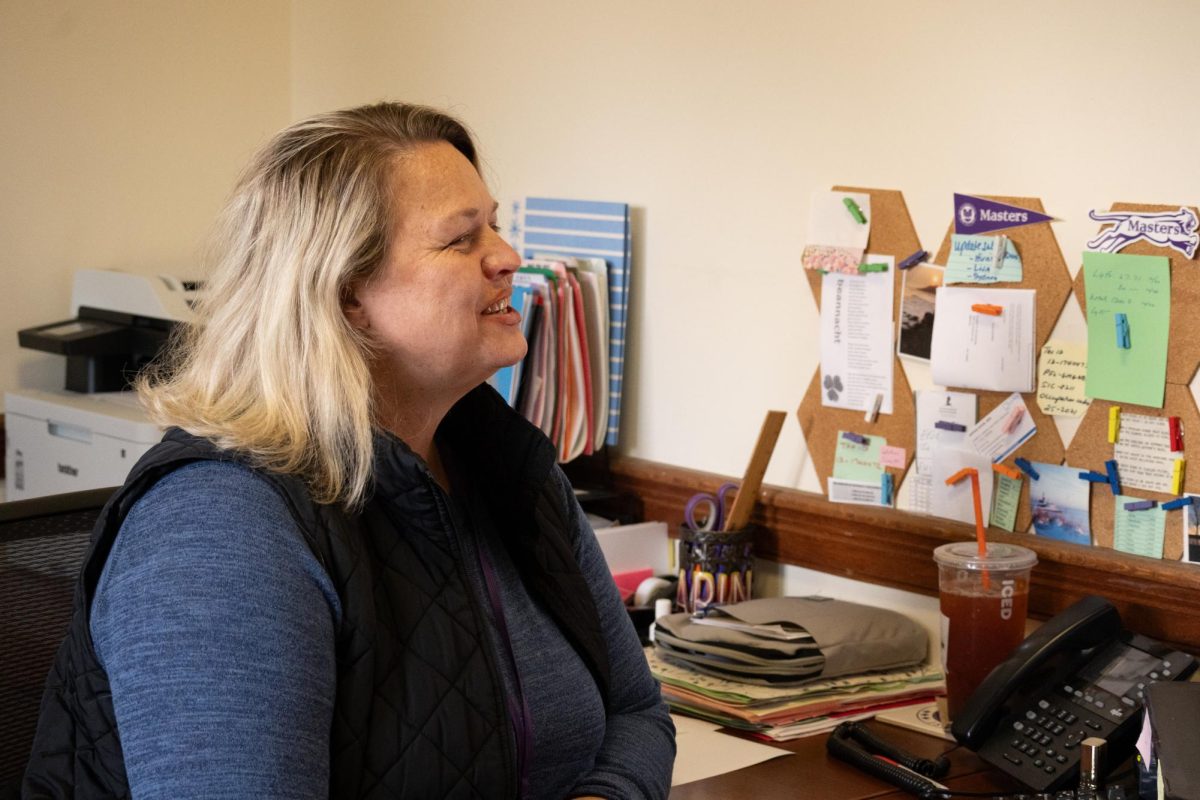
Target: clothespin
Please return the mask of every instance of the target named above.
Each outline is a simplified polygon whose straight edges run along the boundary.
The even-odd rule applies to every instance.
[[[1183,452],[1183,447],[1181,425],[1180,418],[1176,416],[1168,417],[1169,428],[1170,448],[1171,452]]]
[[[868,445],[868,438],[853,432],[845,432],[841,435],[843,439],[847,440],[860,445]]]
[[[1120,406],[1111,406],[1109,412],[1108,443],[1116,443],[1118,440],[1120,424],[1120,416],[1121,410]]]
[[[1038,472],[1034,469],[1029,461],[1023,458],[1016,458],[1015,461],[1016,466],[1033,480],[1039,480],[1040,476]]]
[[[1190,496],[1186,496],[1165,503],[1161,506],[1163,510],[1173,510],[1193,505],[1195,497]]]
[[[1128,502],[1124,504],[1124,509],[1127,511],[1133,511],[1148,510],[1157,506],[1157,502],[1153,500],[1145,500],[1143,501],[1138,501]]]
[[[993,470],[1014,480],[1020,480],[1022,476],[1019,471],[1001,463],[995,463],[993,466]]]
[[[906,270],[925,260],[928,256],[927,250],[919,249],[899,263],[898,270]]]
[[[1109,460],[1105,462],[1105,466],[1111,491],[1114,496],[1120,494],[1120,483],[1117,464],[1116,460]]]
[[[883,505],[891,506],[893,501],[893,476],[885,470],[881,476],[881,500]]]
[[[860,224],[866,224],[867,221],[860,208],[853,198],[848,197],[844,197],[843,202],[847,209],[856,221]]]
[[[885,263],[863,263],[858,266],[858,273],[865,273],[888,272],[888,265]]]
[[[876,393],[871,403],[868,407],[864,416],[864,422],[871,423],[875,422],[877,416],[882,402],[883,396],[881,393]]]
[[[1130,332],[1127,314],[1119,312],[1115,314],[1116,346],[1120,349],[1130,349]]]
[[[1108,475],[1091,471],[1078,472],[1078,477],[1081,479],[1097,483],[1109,483],[1109,479]]]
[[[1025,409],[1019,406],[1013,409],[1008,418],[1004,423],[1003,428],[1003,432],[1007,435],[1011,434],[1019,425],[1025,414]]]
[[[1172,483],[1172,493],[1177,495],[1182,493],[1184,473],[1184,458],[1179,458],[1174,461]]]
[[[966,432],[966,426],[962,424],[941,420],[935,421],[935,428],[955,432]]]
[[[973,312],[985,314],[991,316],[1001,316],[1003,311],[1003,306],[1001,306],[990,304],[974,304],[970,307]]]

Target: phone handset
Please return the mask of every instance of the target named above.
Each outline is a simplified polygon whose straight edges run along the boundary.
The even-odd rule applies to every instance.
[[[1006,702],[1028,682],[1050,658],[1063,653],[1079,653],[1117,638],[1122,631],[1119,613],[1106,599],[1096,596],[1087,596],[1045,623],[1018,646],[1009,658],[996,667],[979,686],[952,724],[951,730],[956,740],[976,751],[989,738],[1002,715]]]

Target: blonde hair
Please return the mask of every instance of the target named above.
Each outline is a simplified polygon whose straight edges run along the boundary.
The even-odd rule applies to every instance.
[[[478,167],[473,140],[463,124],[431,108],[395,103],[382,103],[315,116],[293,125],[276,136],[249,164],[219,220],[213,244],[215,268],[197,309],[198,323],[184,328],[163,359],[139,378],[135,385],[152,418],[160,424],[177,426],[247,458],[256,466],[304,479],[315,501],[355,507],[364,500],[372,477],[373,387],[368,368],[370,346],[346,320],[341,303],[352,284],[372,277],[389,249],[393,164],[418,145],[446,140]]]

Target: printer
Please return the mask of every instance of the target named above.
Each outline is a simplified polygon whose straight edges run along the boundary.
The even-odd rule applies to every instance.
[[[136,374],[159,354],[176,326],[194,321],[193,305],[199,296],[199,286],[168,276],[144,276],[112,270],[83,269],[75,274],[71,303],[73,318],[18,331],[20,346],[66,356],[66,377],[64,390],[23,388],[5,394],[7,500],[18,500],[58,493],[119,485],[138,458],[161,439],[162,430],[148,419],[129,385]]]

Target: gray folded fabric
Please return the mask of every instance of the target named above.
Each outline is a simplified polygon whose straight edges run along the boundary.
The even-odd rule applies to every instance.
[[[687,613],[664,616],[656,622],[656,638],[663,636],[673,657],[701,664],[707,655],[724,672],[740,670],[761,676],[775,664],[777,676],[794,679],[799,671],[810,670],[818,654],[824,665],[816,675],[824,678],[905,667],[925,661],[929,641],[924,629],[906,616],[890,610],[822,597],[786,597],[756,599],[711,609],[712,614],[751,625],[782,625],[807,632],[812,640],[789,641],[757,635],[753,632],[699,624]]]

